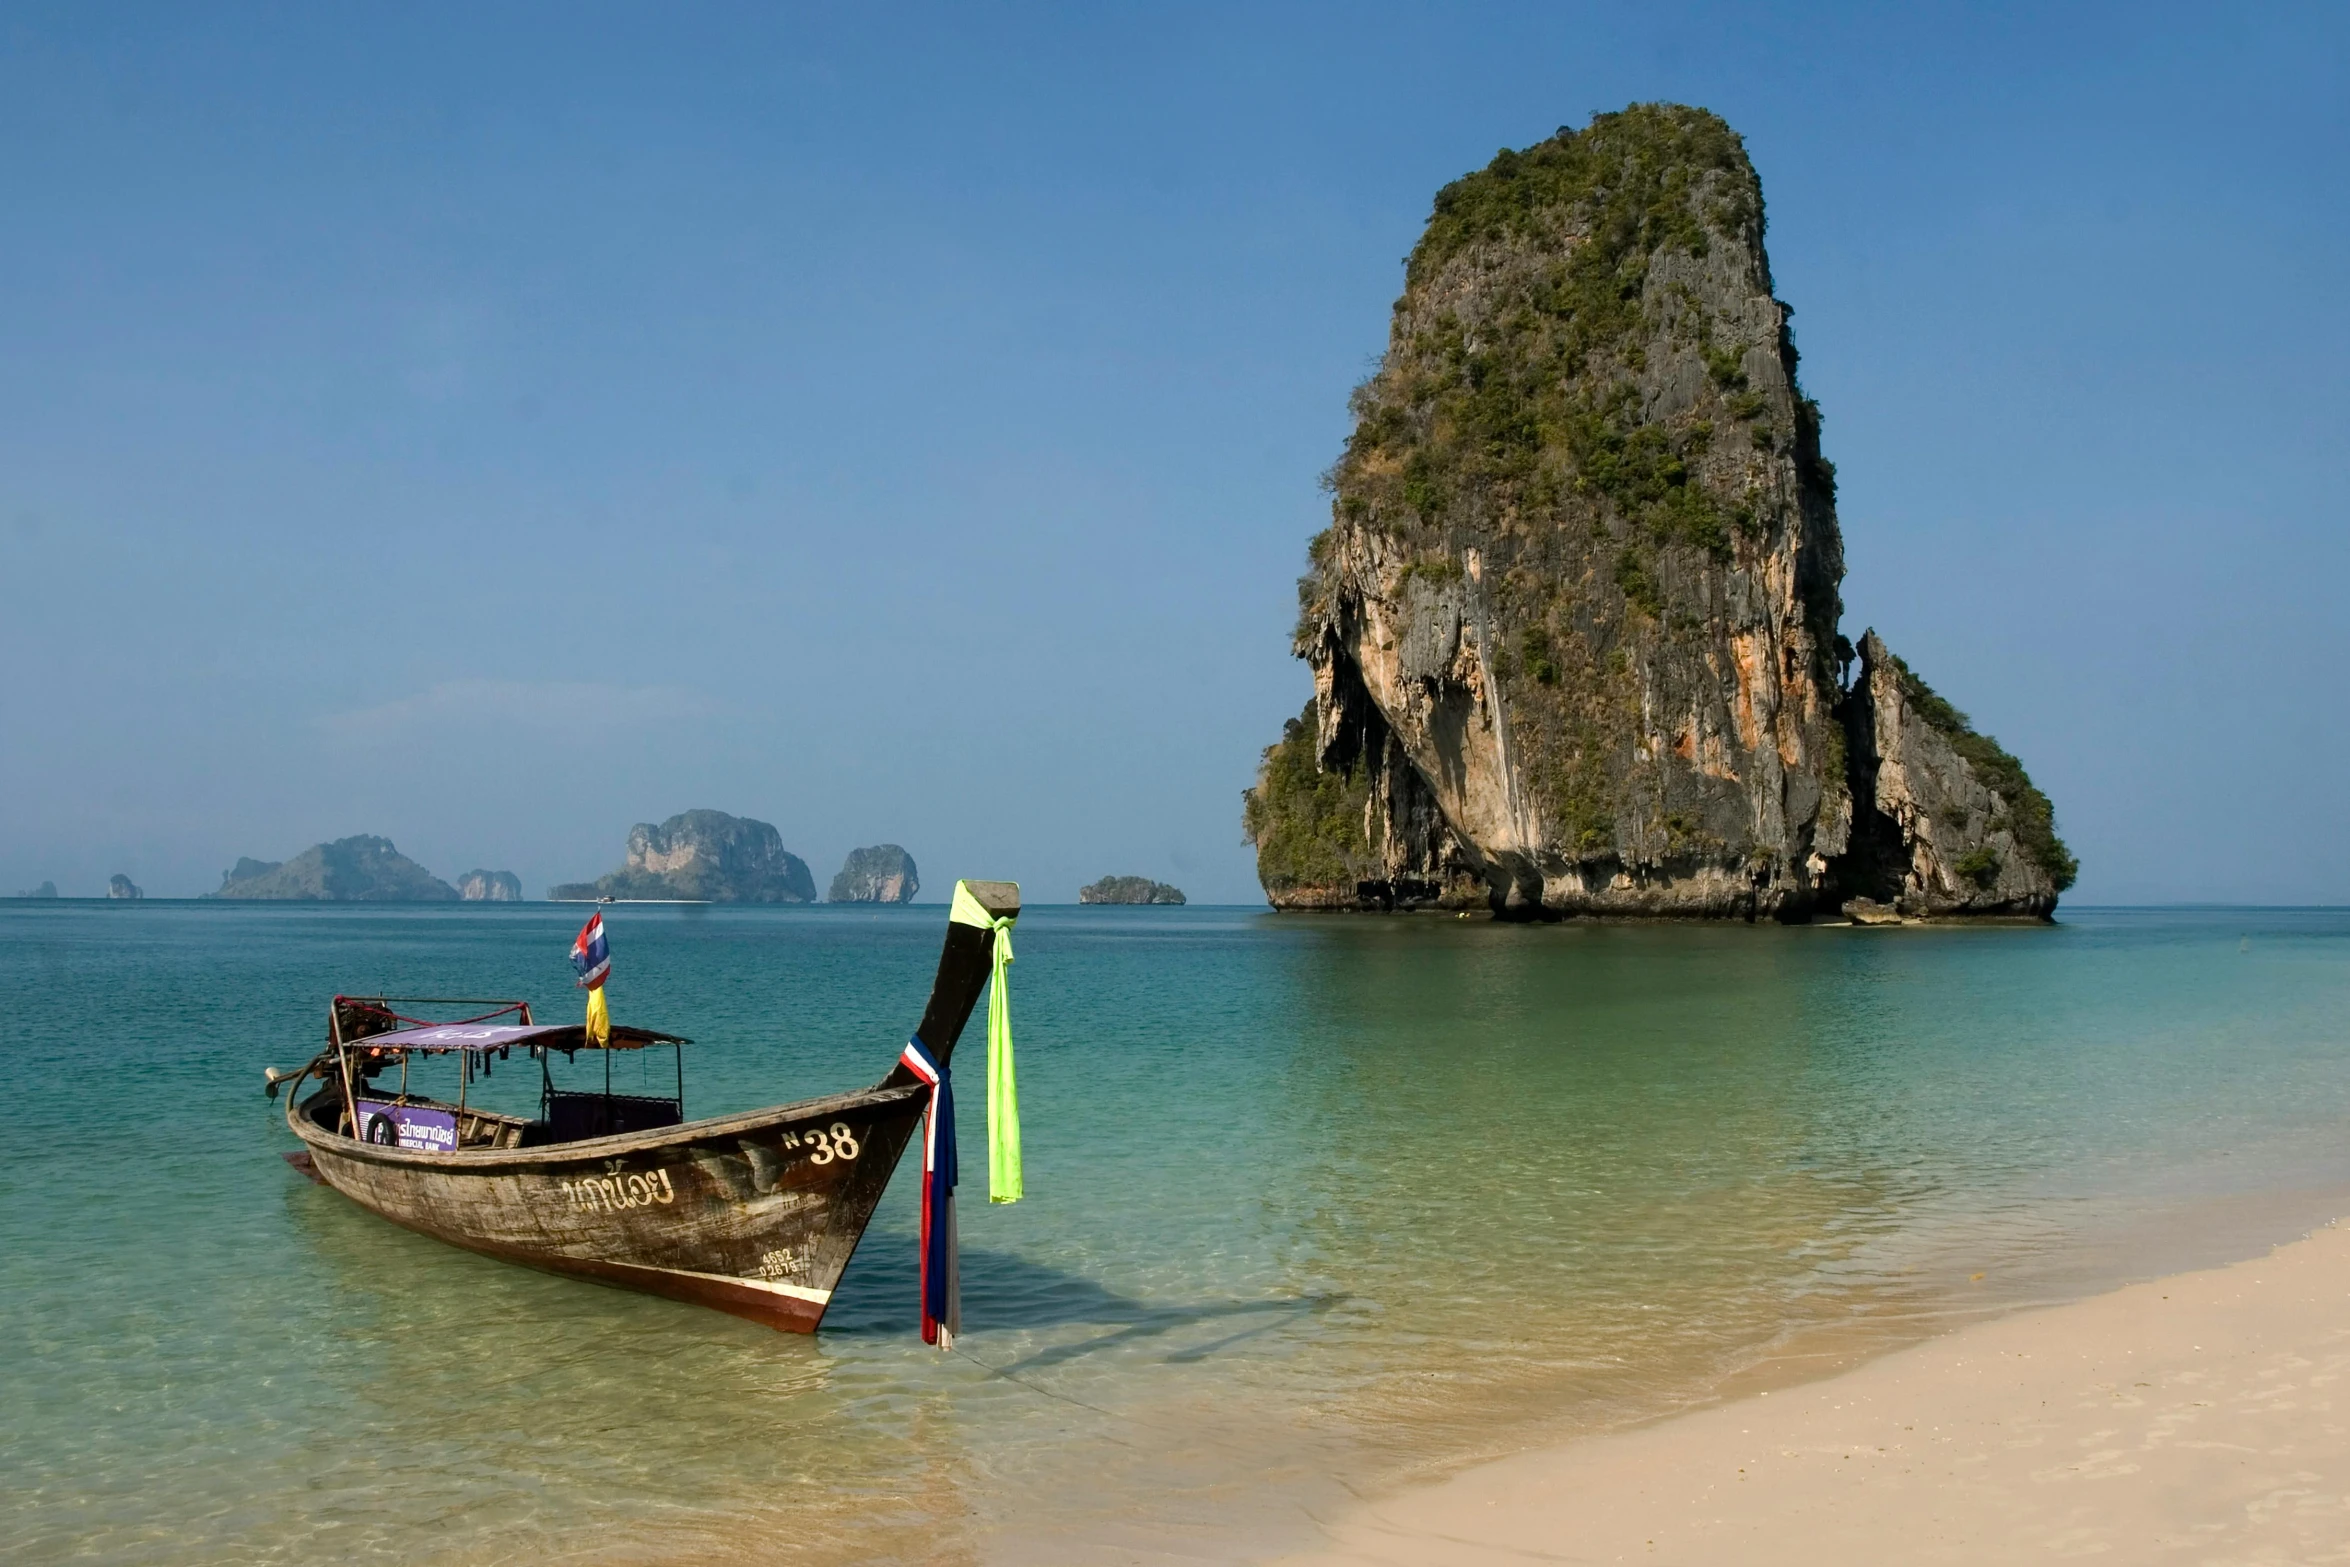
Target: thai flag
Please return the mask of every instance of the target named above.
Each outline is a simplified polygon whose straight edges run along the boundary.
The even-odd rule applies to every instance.
[[[900,1062],[933,1090],[925,1114],[920,1235],[921,1257],[922,1330],[924,1341],[949,1350],[961,1329],[954,1191],[958,1179],[951,1080],[946,1067],[937,1061],[917,1034],[904,1048]]]
[[[575,939],[571,954],[571,960],[578,974],[577,986],[593,990],[603,985],[608,977],[611,964],[602,918],[599,912],[592,915]]]

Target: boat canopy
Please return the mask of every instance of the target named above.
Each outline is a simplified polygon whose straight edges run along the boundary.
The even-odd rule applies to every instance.
[[[369,1051],[460,1052],[488,1052],[519,1046],[534,1046],[569,1051],[598,1048],[581,1023],[554,1025],[499,1025],[484,1023],[450,1023],[386,1031],[349,1041],[350,1048]],[[604,1049],[632,1049],[661,1044],[683,1045],[691,1040],[657,1031],[614,1025]]]

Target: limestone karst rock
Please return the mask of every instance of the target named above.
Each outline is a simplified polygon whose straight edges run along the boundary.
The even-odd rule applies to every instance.
[[[830,885],[826,901],[838,903],[911,904],[920,886],[916,864],[906,850],[892,843],[852,850]]]
[[[240,858],[234,869],[224,873],[223,885],[205,897],[232,900],[417,902],[455,901],[457,890],[399,852],[389,839],[371,835],[358,835],[313,846],[283,863]]]
[[[135,900],[144,898],[143,890],[125,874],[117,873],[110,877],[106,896],[110,899]]]
[[[759,903],[813,903],[816,895],[812,876],[805,862],[785,849],[773,824],[708,809],[683,811],[660,824],[638,823],[630,829],[624,867],[591,883],[560,884],[549,895],[559,901],[604,896],[620,899],[672,899]]]
[[[477,869],[460,876],[456,884],[460,899],[464,901],[522,901],[523,893],[519,878],[512,871]]]
[[[1182,905],[1187,901],[1179,888],[1144,877],[1111,875],[1079,889],[1078,901],[1082,904]]]
[[[1269,900],[1278,908],[1488,907],[1505,915],[1607,914],[1803,918],[1853,897],[1839,871],[1854,840],[1854,778],[1888,776],[1850,748],[1856,725],[1841,677],[1853,651],[1839,633],[1843,552],[1818,406],[1801,393],[1787,306],[1776,298],[1763,242],[1763,194],[1740,138],[1710,112],[1639,104],[1515,153],[1446,187],[1408,264],[1381,366],[1353,396],[1354,429],[1330,476],[1332,522],[1313,542],[1292,649],[1314,669],[1315,698],[1268,751],[1243,813]],[[1977,858],[1964,896],[1935,894],[1935,912],[2045,912],[2010,856],[1985,888]]]
[[[2052,807],[2015,759],[1915,676],[1871,629],[1859,644],[1860,672],[1845,707],[1857,808],[1851,849],[1835,868],[1841,891],[1920,917],[1962,914],[2047,915],[2074,879],[2076,862],[2054,832]]]
[[[59,891],[53,881],[45,880],[33,888],[20,890],[14,896],[20,899],[56,899],[60,897]]]

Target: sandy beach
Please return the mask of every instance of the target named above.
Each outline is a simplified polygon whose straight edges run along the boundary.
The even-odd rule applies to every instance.
[[[2084,1557],[2219,1563],[2350,1562],[2350,1230],[2337,1223],[2254,1261],[2130,1286],[2100,1297],[1974,1325],[1819,1382],[1740,1400],[1630,1431],[1514,1456],[1326,1521],[1327,1546],[1290,1561],[1297,1567],[1644,1561],[1661,1563],[1996,1562]]]

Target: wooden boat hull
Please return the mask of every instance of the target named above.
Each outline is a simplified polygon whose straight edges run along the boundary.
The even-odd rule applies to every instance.
[[[534,1149],[472,1149],[446,1155],[362,1143],[333,1130],[340,1092],[327,1089],[288,1109],[289,1124],[306,1145],[316,1178],[385,1219],[456,1246],[530,1266],[714,1307],[779,1329],[814,1331],[927,1101],[921,1087],[889,1087],[661,1129]]]

